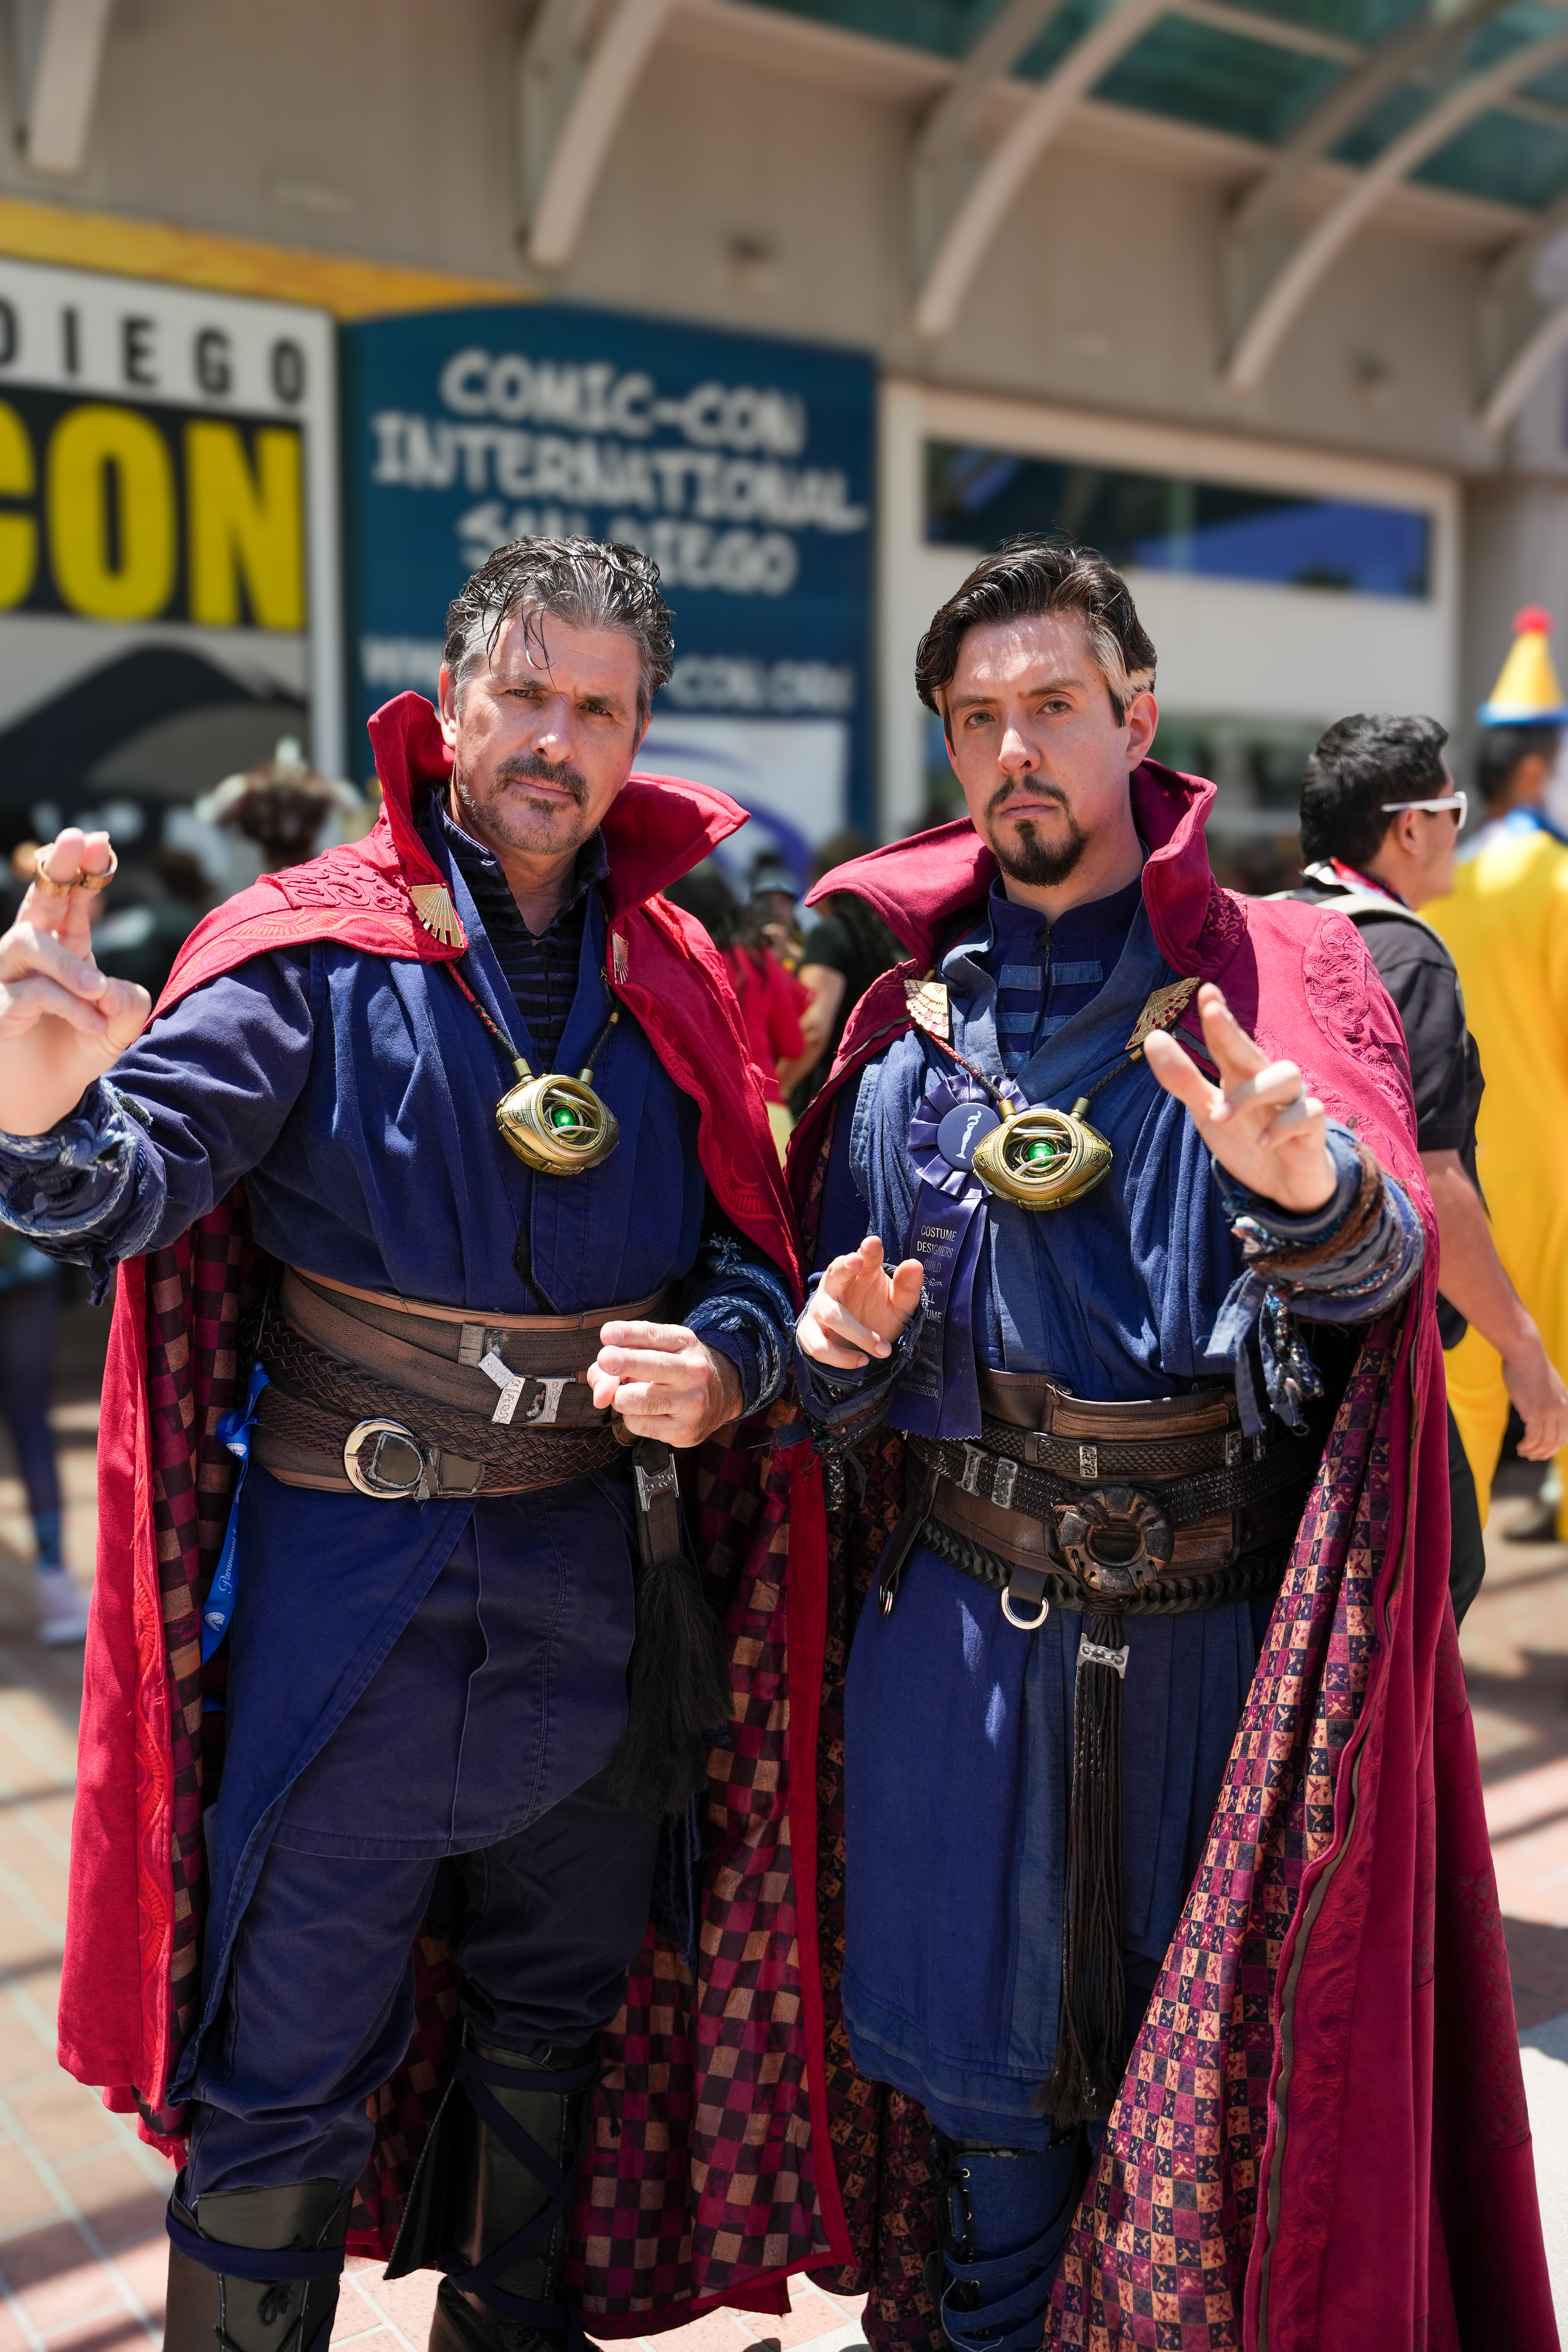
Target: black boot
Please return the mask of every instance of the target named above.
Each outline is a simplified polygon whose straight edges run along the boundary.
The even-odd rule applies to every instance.
[[[281,2187],[205,2194],[186,2206],[182,2172],[169,2206],[170,2256],[164,2352],[325,2352],[337,2304],[351,2200],[332,2180],[320,2179]]]
[[[418,2165],[387,2276],[395,2279],[424,2265],[445,2269],[429,2338],[430,2352],[564,2352],[582,2339],[562,2298],[568,2231],[591,2085],[597,2071],[593,2045],[527,2058],[471,2039],[467,2033],[452,2062],[454,2074]]]
[[[925,2259],[924,2274],[928,2290],[938,2305],[943,2341],[952,2352],[1024,2352],[1040,2345],[1058,2264],[1089,2168],[1088,2139],[1081,2128],[1063,2133],[1044,2151],[1021,2151],[952,2140],[934,2131],[932,2150],[939,2248]]]

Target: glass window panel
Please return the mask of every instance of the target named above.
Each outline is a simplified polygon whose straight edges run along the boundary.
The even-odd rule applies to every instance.
[[[1006,0],[747,0],[747,5],[761,5],[870,37],[952,57],[960,56]]]
[[[1521,95],[1542,100],[1558,106],[1568,107],[1568,65],[1564,65],[1523,87]]]
[[[1347,39],[1370,44],[1404,21],[1426,14],[1426,0],[1243,0],[1256,13],[1275,17]]]
[[[1492,113],[1478,119],[1434,155],[1415,176],[1419,180],[1468,194],[1532,208],[1544,205],[1568,184],[1568,133],[1517,117]]]
[[[1562,14],[1546,0],[1513,0],[1513,4],[1479,27],[1462,53],[1468,71],[1482,69],[1526,43],[1549,37],[1563,30]]]
[[[1332,63],[1170,16],[1158,21],[1097,87],[1096,97],[1247,137],[1278,141],[1336,83],[1344,69]]]
[[[1016,531],[1058,531],[1098,548],[1120,566],[1404,598],[1425,598],[1430,591],[1430,517],[1422,511],[1144,474],[933,440],[926,445],[926,538],[930,541],[988,549]]]

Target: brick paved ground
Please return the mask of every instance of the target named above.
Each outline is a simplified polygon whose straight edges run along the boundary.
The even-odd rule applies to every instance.
[[[166,2244],[160,2221],[171,2174],[126,2124],[58,2071],[53,2055],[81,1652],[47,1653],[30,1638],[29,1531],[21,1489],[0,1436],[0,2352],[113,2352],[160,2338]],[[1532,1480],[1520,1471],[1506,1473],[1489,1538],[1489,1580],[1463,1633],[1510,1949],[1559,2310],[1568,2321],[1568,1545],[1513,1546],[1500,1539]],[[84,1582],[91,1576],[97,1370],[103,1319],[79,1308],[68,1314],[57,1371],[55,1416],[67,1489],[67,1557]],[[789,2352],[842,2352],[863,2342],[858,2302],[830,2298],[800,2283],[785,2322],[720,2313],[658,2342],[660,2352],[743,2352],[759,2341]],[[346,2284],[333,2340],[384,2352],[422,2352],[435,2284],[429,2273],[387,2286],[374,2264],[355,2263]]]

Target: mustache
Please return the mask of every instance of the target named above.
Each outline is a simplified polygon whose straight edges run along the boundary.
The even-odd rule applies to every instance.
[[[1005,812],[1007,804],[1016,793],[1027,791],[1032,798],[1042,799],[1055,803],[1071,822],[1071,812],[1067,797],[1060,788],[1051,783],[1028,782],[1010,778],[995,792],[987,804],[986,816],[993,819]]]
[[[496,772],[495,785],[498,789],[507,784],[534,780],[545,782],[567,793],[579,807],[585,804],[589,788],[586,778],[567,761],[555,766],[538,755],[520,755],[504,761]]]

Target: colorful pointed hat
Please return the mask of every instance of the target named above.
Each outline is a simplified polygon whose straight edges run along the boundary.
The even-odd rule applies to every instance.
[[[1541,607],[1525,607],[1514,615],[1515,636],[1489,700],[1480,706],[1477,716],[1483,726],[1549,726],[1568,724],[1568,705],[1553,665],[1548,643],[1552,625],[1552,615]]]

